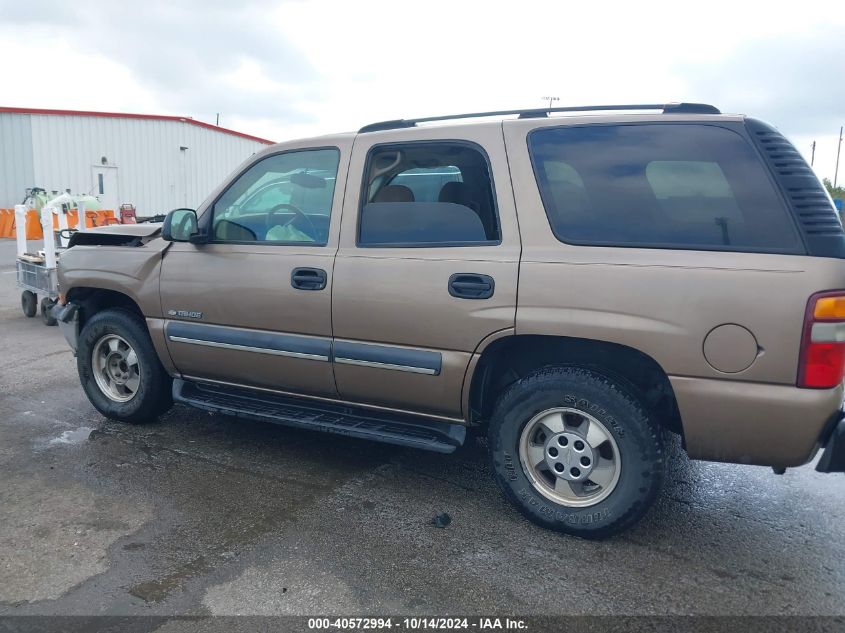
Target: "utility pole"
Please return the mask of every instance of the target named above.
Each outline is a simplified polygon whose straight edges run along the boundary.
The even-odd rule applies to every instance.
[[[811,156],[811,168],[814,164],[814,159],[816,147],[816,141],[813,141],[812,145]]]
[[[219,127],[219,113],[217,113],[216,116],[216,126]]]
[[[548,97],[543,97],[543,100],[548,100],[549,102],[549,109],[552,109],[552,105],[554,101],[558,101],[561,99],[558,97],[552,97],[546,96]]]
[[[838,170],[839,166],[839,162],[843,137],[843,128],[844,126],[840,126],[840,133],[838,145],[836,164],[835,170],[834,177],[833,187],[836,188],[837,184]]]

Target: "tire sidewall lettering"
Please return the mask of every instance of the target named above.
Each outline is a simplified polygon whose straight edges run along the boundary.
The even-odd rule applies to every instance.
[[[590,512],[576,511],[565,511],[558,507],[543,503],[533,490],[529,490],[523,487],[518,490],[516,494],[525,503],[536,508],[536,510],[546,517],[562,523],[586,525],[605,521],[611,517],[611,512],[609,508],[596,509],[594,508],[586,508],[583,510],[591,510]]]

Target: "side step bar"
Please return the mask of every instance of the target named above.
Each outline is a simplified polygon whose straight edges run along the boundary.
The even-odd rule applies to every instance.
[[[463,444],[466,434],[466,426],[412,416],[317,401],[301,399],[231,387],[193,383],[180,379],[173,379],[173,400],[203,410],[238,417],[271,422],[289,426],[334,433],[354,437],[443,453],[450,453]]]

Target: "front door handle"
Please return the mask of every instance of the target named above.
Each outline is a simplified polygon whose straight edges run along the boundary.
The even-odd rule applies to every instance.
[[[325,270],[317,268],[298,267],[300,268],[294,268],[291,274],[291,284],[293,288],[303,290],[323,290],[327,284],[327,274]]]
[[[448,289],[450,295],[457,298],[470,299],[487,299],[493,296],[495,286],[494,279],[487,275],[471,273],[455,273],[449,278]]]

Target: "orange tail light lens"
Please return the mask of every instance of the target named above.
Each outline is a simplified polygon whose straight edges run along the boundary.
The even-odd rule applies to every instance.
[[[813,314],[815,320],[845,320],[845,296],[823,296],[816,299]]]

